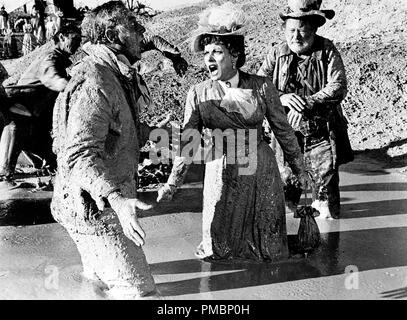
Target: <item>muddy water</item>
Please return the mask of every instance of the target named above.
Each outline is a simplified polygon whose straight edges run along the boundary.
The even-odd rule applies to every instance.
[[[193,254],[200,241],[201,229],[200,184],[190,185],[181,192],[179,203],[161,207],[143,217],[141,221],[147,233],[146,255],[159,290],[165,299],[352,299],[407,298],[407,250],[405,246],[407,239],[407,182],[405,177],[383,167],[379,164],[357,159],[354,163],[343,168],[341,174],[342,220],[318,220],[323,242],[320,248],[306,259],[297,259],[274,264],[255,264],[242,261],[238,262],[209,263],[195,259]],[[0,299],[104,299],[102,284],[85,281],[81,275],[82,268],[79,255],[74,244],[65,231],[57,223],[20,227],[6,226],[0,227]],[[290,244],[294,241],[299,221],[289,214],[287,220]],[[149,193],[144,196],[154,198],[154,193]]]

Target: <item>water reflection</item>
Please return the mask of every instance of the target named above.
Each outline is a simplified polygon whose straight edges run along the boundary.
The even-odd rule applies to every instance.
[[[152,265],[153,274],[183,274],[194,273],[195,278],[158,284],[160,291],[165,296],[174,296],[198,293],[208,293],[216,291],[252,287],[299,280],[337,275],[343,275],[347,266],[353,265],[357,267],[359,271],[387,268],[407,265],[407,254],[404,249],[404,244],[407,240],[407,228],[395,228],[387,229],[378,229],[322,233],[322,243],[319,249],[305,259],[290,260],[278,263],[274,263],[224,262],[205,262],[197,260],[188,260],[160,263]],[[202,273],[202,277],[196,277],[195,273]],[[292,243],[294,235],[288,238]],[[378,243],[377,239],[383,240]]]

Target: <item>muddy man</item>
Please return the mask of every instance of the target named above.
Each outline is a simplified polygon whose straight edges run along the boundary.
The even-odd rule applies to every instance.
[[[63,93],[59,97],[54,108],[53,131],[53,149],[57,156],[57,171],[51,208],[54,218],[63,225],[75,242],[81,257],[85,276],[101,281],[108,287],[107,294],[111,298],[132,299],[157,295],[156,287],[142,248],[146,236],[138,220],[138,210],[151,208],[136,198],[136,179],[139,155],[139,148],[145,126],[139,122],[139,110],[145,107],[151,101],[145,82],[132,66],[140,58],[144,29],[121,1],[111,1],[95,8],[82,22],[82,33],[91,41],[82,48],[88,54],[72,70],[71,79]]]

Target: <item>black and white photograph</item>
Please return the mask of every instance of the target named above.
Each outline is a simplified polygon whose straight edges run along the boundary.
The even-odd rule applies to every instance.
[[[150,319],[207,317],[260,319],[255,302],[298,300],[407,300],[407,0],[0,0],[0,300],[58,300],[139,301],[154,316]]]

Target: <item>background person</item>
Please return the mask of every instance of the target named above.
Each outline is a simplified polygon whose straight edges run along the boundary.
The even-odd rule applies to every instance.
[[[36,48],[37,44],[37,40],[34,34],[34,29],[30,19],[27,18],[23,27],[24,36],[23,39],[22,51],[23,55],[26,55],[31,52]]]
[[[291,0],[285,13],[280,14],[285,32],[285,42],[272,47],[257,74],[271,77],[279,92],[281,103],[286,107],[288,120],[291,125],[296,131],[296,135],[304,153],[307,169],[312,175],[314,182],[312,186],[313,207],[320,211],[322,217],[338,217],[340,212],[339,175],[338,171],[339,165],[351,161],[353,156],[347,133],[347,122],[344,116],[340,104],[347,94],[347,83],[344,65],[339,52],[331,41],[316,34],[319,27],[334,16],[334,10],[320,10],[321,1],[313,0]],[[277,153],[279,148],[275,138],[273,143]],[[300,198],[287,200],[296,204]]]
[[[7,59],[10,58],[14,58],[17,56],[18,52],[17,45],[17,41],[15,37],[14,31],[15,30],[10,28],[6,30],[3,41],[3,58]]]
[[[46,31],[46,37],[47,41],[51,40],[56,33],[57,31],[57,26],[54,19],[57,18],[52,15],[50,15],[47,17],[47,21],[45,25]]]
[[[72,64],[70,57],[79,48],[81,40],[81,31],[77,27],[67,26],[54,36],[55,45],[48,51],[37,57],[19,79],[16,86],[5,87],[11,103],[13,104],[8,113],[8,119],[1,135],[0,144],[0,179],[10,183],[10,187],[14,186],[13,176],[18,157],[22,150],[32,152],[48,162],[50,166],[55,168],[55,156],[52,152],[50,130],[51,132],[53,106],[58,95],[66,86],[69,79],[66,69]],[[34,163],[38,162],[37,157],[31,157]]]
[[[3,35],[5,34],[7,29],[10,28],[9,19],[9,15],[5,9],[5,8],[3,5],[0,10],[0,34]]]

